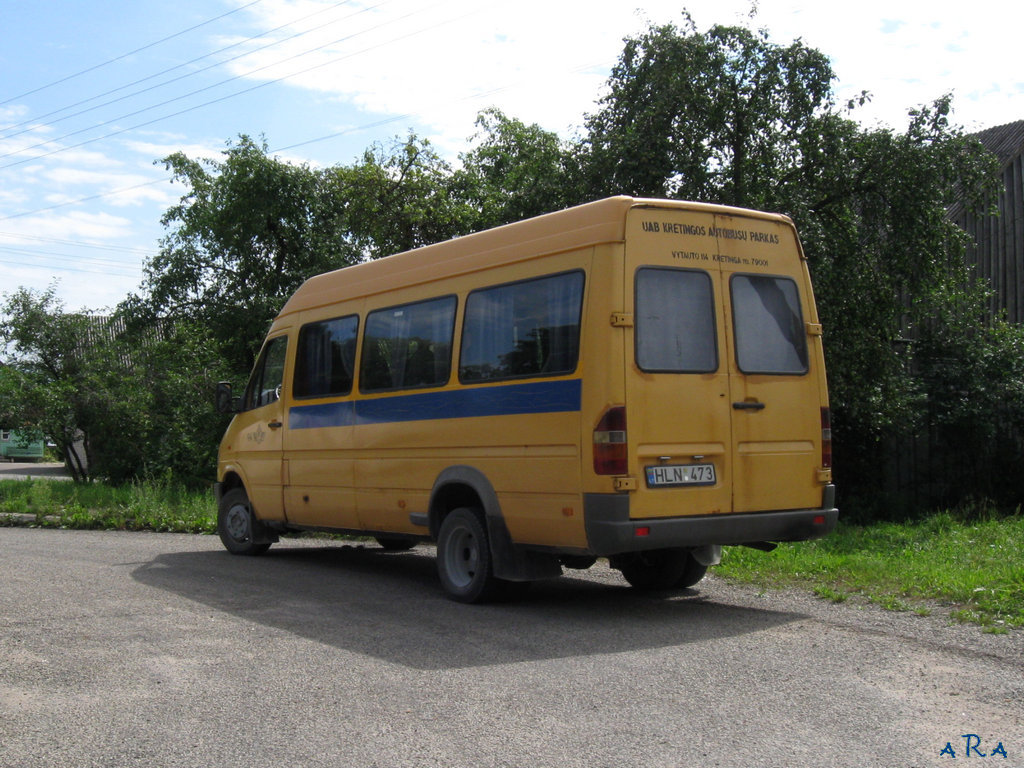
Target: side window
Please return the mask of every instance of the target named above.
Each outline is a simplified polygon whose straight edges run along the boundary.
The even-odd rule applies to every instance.
[[[358,316],[350,316],[307,324],[301,328],[298,337],[293,393],[295,397],[320,397],[346,395],[351,392],[354,373]]]
[[[279,336],[271,339],[265,344],[248,383],[243,400],[243,410],[257,408],[277,401],[280,397],[284,374],[287,336]]]
[[[360,392],[366,392],[446,385],[451,371],[451,344],[454,332],[456,298],[452,296],[374,311],[367,316],[360,370]]]
[[[797,286],[791,278],[755,275],[734,275],[730,282],[732,309],[735,329],[737,365],[742,372],[750,374],[803,374],[809,371],[805,329],[802,317]]]
[[[635,285],[635,329],[637,365],[645,372],[697,373],[717,371],[718,363],[712,281],[707,272],[664,268],[642,268],[637,271]]]
[[[475,291],[467,298],[460,357],[459,377],[461,382],[468,383],[523,377],[568,374],[575,370],[578,358],[584,277],[583,272],[573,272]]]

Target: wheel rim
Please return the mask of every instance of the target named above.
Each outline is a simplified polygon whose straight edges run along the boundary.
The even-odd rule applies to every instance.
[[[238,542],[246,542],[250,537],[250,523],[249,512],[247,506],[243,504],[235,504],[228,509],[226,516],[226,530],[229,536],[234,540]]]
[[[455,586],[462,588],[471,584],[476,577],[480,566],[480,552],[478,539],[468,527],[460,526],[451,532],[446,550],[445,557],[448,575]]]

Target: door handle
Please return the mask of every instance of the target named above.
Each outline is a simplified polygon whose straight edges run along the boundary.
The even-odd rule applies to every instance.
[[[733,402],[732,407],[737,410],[750,410],[757,411],[762,410],[766,407],[764,403],[753,401],[743,401],[739,402]]]
[[[277,429],[283,426],[282,422],[276,420],[269,422],[267,426],[271,429]]]

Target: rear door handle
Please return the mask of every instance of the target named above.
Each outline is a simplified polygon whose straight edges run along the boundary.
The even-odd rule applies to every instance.
[[[276,420],[269,422],[267,426],[271,429],[277,429],[283,426],[282,422]]]
[[[766,407],[764,403],[753,401],[743,401],[739,402],[733,402],[732,407],[737,410],[762,410]]]

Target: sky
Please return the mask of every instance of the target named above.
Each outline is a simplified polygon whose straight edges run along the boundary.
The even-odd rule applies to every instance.
[[[568,138],[580,131],[622,49],[622,40],[654,24],[681,23],[684,6],[702,31],[715,24],[740,24],[766,29],[774,42],[786,44],[798,38],[831,57],[838,103],[868,90],[873,100],[854,115],[866,126],[906,127],[908,110],[952,92],[955,123],[971,131],[1024,119],[1024,69],[1019,62],[1019,32],[1024,26],[1024,4],[977,0],[967,5],[939,0],[867,0],[844,4],[813,0],[760,0],[751,19],[752,0],[501,0],[105,0],[102,4],[78,0],[0,1],[0,296],[24,287],[42,292],[52,286],[68,311],[104,311],[140,289],[146,260],[154,256],[165,233],[160,216],[184,194],[159,160],[177,151],[194,158],[216,158],[240,134],[264,138],[275,157],[316,167],[353,163],[374,143],[386,145],[414,130],[452,161],[471,146],[476,114],[490,106]]]

